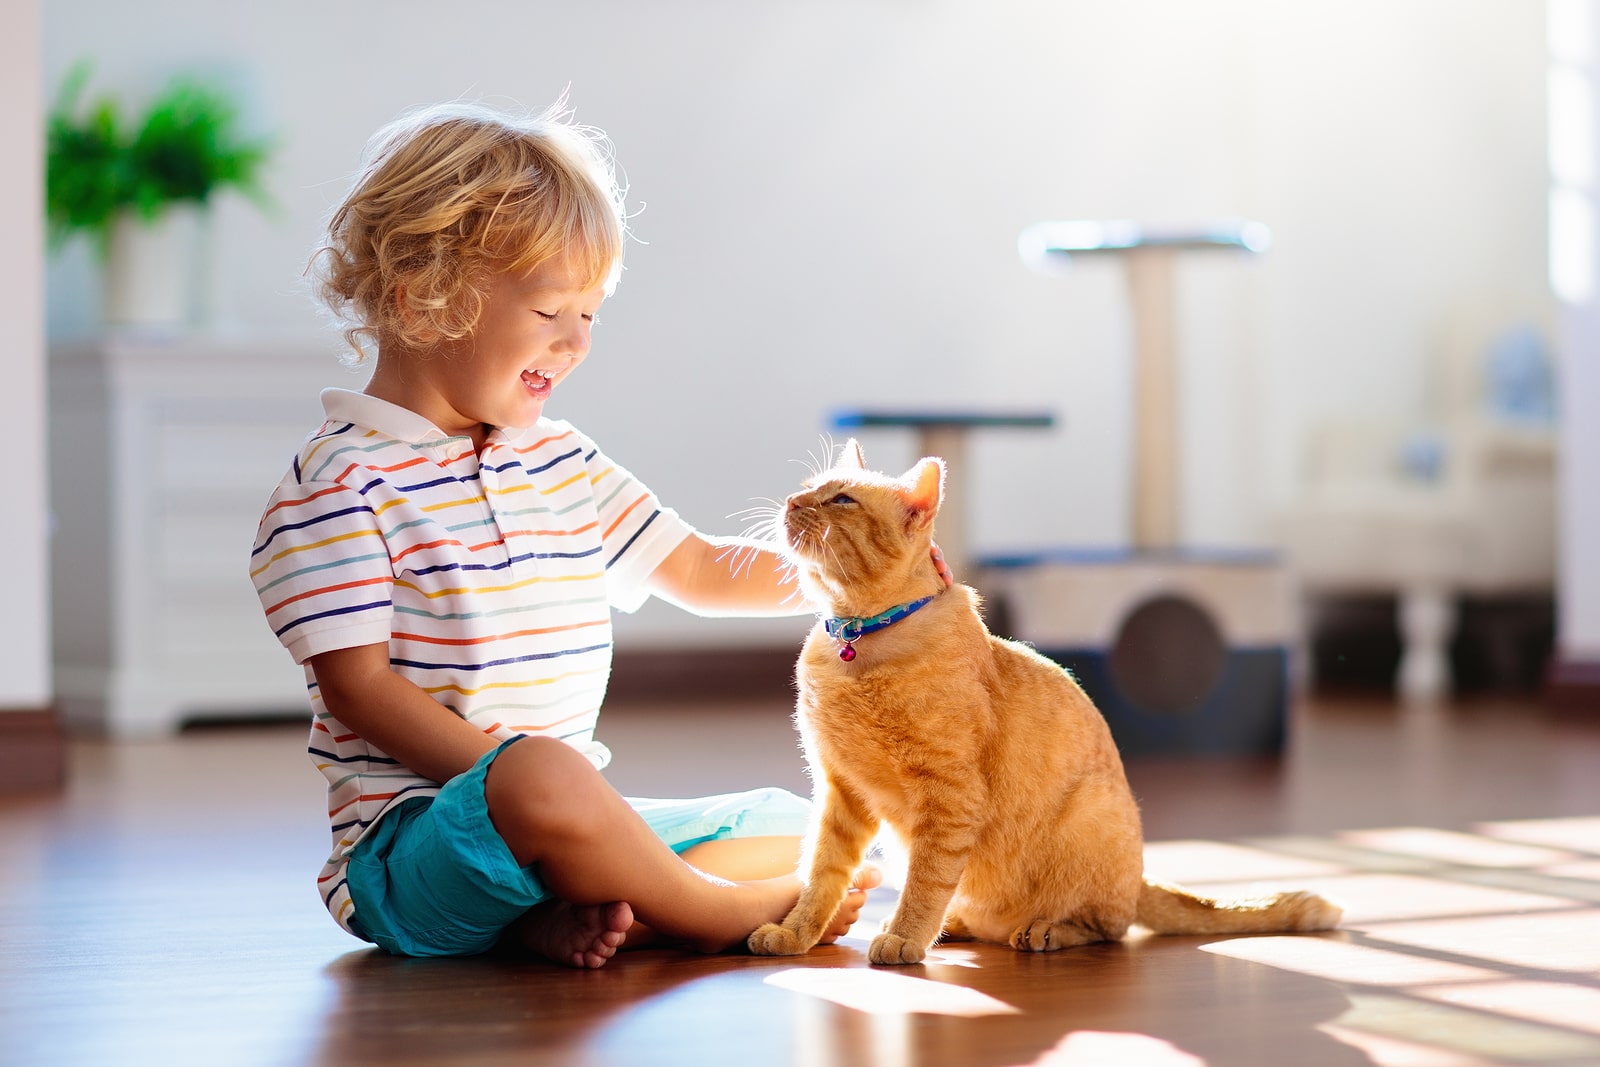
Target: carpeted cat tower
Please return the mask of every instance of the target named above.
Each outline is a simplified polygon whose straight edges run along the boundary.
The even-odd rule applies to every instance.
[[[1178,260],[1197,253],[1260,253],[1270,241],[1270,232],[1258,223],[1231,221],[1189,230],[1156,232],[1126,221],[1041,223],[1023,232],[1018,249],[1029,266],[1048,271],[1070,259],[1118,259],[1126,272],[1132,309],[1135,365],[1134,476],[1131,549],[1123,552],[1052,551],[977,559],[979,589],[1004,605],[1005,629],[1071,670],[1102,710],[1123,754],[1235,754],[1279,752],[1284,745],[1289,694],[1288,651],[1293,635],[1294,603],[1290,579],[1273,553],[1198,551],[1179,542],[1175,290]]]

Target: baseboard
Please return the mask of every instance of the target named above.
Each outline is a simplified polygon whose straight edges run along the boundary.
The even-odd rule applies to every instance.
[[[61,789],[66,781],[67,739],[57,710],[51,709],[0,709],[0,795]]]
[[[1543,695],[1547,704],[1561,711],[1600,715],[1600,661],[1571,659],[1558,656],[1552,659],[1546,673]]]
[[[675,703],[711,701],[790,701],[794,696],[793,678],[798,649],[790,647],[715,648],[693,649],[615,651],[607,696],[608,702],[659,701]]]

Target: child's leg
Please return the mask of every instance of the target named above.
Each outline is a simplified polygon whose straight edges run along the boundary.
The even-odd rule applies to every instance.
[[[553,961],[588,969],[601,967],[626,943],[629,948],[647,947],[659,941],[656,931],[632,920],[633,910],[625,903],[579,906],[557,899],[535,907],[513,927],[513,939]],[[733,881],[793,877],[802,841],[799,837],[770,836],[707,841],[683,851],[681,857],[699,870]],[[882,883],[881,871],[873,864],[865,864],[857,873],[849,893],[818,943],[831,944],[847,934],[859,917],[868,891]]]
[[[595,908],[626,901],[635,919],[661,934],[714,952],[739,942],[758,925],[782,918],[798,897],[799,885],[790,862],[788,875],[738,882],[697,870],[674,853],[578,751],[557,740],[530,736],[503,750],[489,769],[484,794],[493,823],[520,865],[538,864],[540,877],[549,890],[576,909]],[[579,912],[603,934],[619,919],[614,908],[610,923],[600,913]]]
[[[695,845],[681,853],[683,859],[700,870],[728,879],[743,880],[791,875],[796,871],[803,839],[796,836],[759,836],[711,840]],[[846,934],[858,918],[866,900],[867,891],[881,884],[883,874],[875,864],[867,863],[857,872],[848,894],[820,940],[819,944],[831,944]]]

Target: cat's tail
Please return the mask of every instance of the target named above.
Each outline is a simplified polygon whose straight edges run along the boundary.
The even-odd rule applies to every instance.
[[[1318,895],[1307,891],[1288,891],[1261,898],[1222,901],[1200,896],[1178,886],[1145,880],[1139,895],[1137,921],[1154,932],[1172,934],[1200,934],[1298,932],[1332,929],[1342,917],[1342,908]]]

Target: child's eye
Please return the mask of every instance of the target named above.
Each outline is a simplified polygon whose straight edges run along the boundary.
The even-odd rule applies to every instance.
[[[553,321],[557,318],[557,314],[548,313],[535,309],[530,309],[541,318],[547,321]]]
[[[849,494],[840,493],[826,502],[831,505],[844,505],[855,504],[856,502]]]

